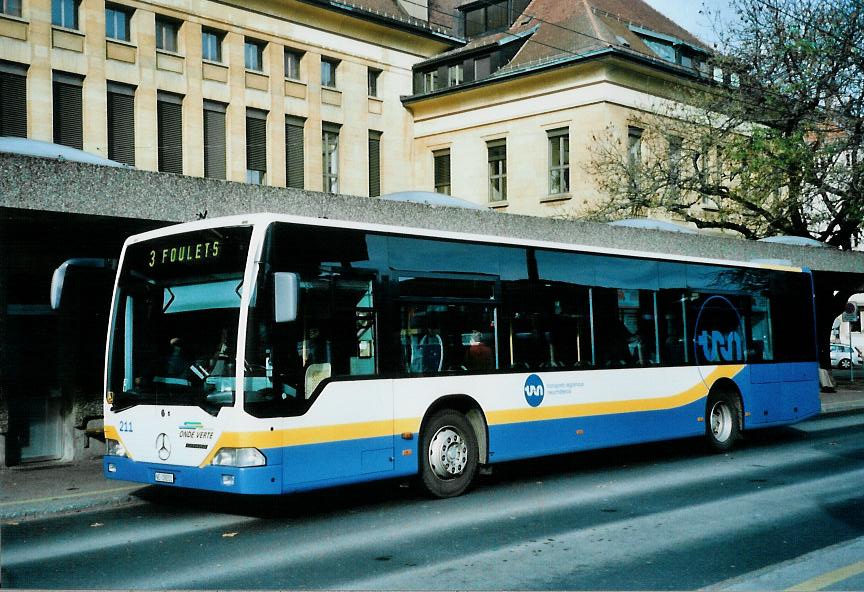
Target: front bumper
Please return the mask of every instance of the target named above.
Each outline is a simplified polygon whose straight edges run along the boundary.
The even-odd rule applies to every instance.
[[[103,473],[107,479],[136,482],[145,484],[245,494],[254,494],[265,495],[282,493],[282,465],[271,465],[260,467],[246,467],[242,468],[217,466],[196,467],[140,462],[124,457],[106,455],[103,459]],[[173,483],[157,482],[156,473],[173,475]],[[233,485],[226,484],[224,476],[233,476]]]

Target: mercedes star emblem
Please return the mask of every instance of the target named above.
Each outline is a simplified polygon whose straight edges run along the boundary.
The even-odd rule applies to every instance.
[[[158,454],[159,458],[164,461],[168,459],[170,455],[171,451],[171,446],[170,441],[166,433],[160,433],[156,439],[156,447]]]

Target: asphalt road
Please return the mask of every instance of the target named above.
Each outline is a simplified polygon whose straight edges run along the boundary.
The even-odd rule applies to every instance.
[[[480,589],[692,589],[704,587],[775,588],[765,577],[765,569],[782,564],[787,583],[811,579],[820,566],[820,551],[864,536],[864,413],[819,418],[794,427],[753,433],[730,455],[704,455],[699,441],[682,441],[580,454],[501,466],[464,497],[434,502],[391,482],[286,497],[241,499],[153,488],[144,491],[142,504],[8,524],[2,528],[2,583],[3,587],[74,588],[175,588]],[[794,559],[810,553],[809,567],[798,575]]]

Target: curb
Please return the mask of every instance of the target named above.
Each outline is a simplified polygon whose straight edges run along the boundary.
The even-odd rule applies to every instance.
[[[70,512],[78,512],[95,508],[115,506],[131,505],[144,502],[133,494],[142,489],[139,484],[125,487],[101,491],[88,492],[67,496],[58,496],[37,500],[28,500],[17,502],[7,502],[0,504],[0,520],[8,521],[41,517]]]

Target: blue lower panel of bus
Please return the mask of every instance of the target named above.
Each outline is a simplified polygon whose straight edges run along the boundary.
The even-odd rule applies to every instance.
[[[745,411],[745,429],[759,428],[796,422],[818,414],[820,410],[818,363],[783,363],[781,364],[754,364],[748,366],[734,379],[743,396]]]
[[[612,414],[489,426],[490,450],[490,462],[499,462],[569,452],[699,435],[705,432],[705,424],[697,420],[704,415],[705,403],[704,398],[688,405],[668,410]]]
[[[243,468],[207,466],[184,466],[138,462],[124,457],[106,456],[103,462],[104,473],[107,478],[134,482],[247,494],[276,494],[309,490],[413,474],[417,472],[416,441],[401,441],[398,457],[394,456],[394,436],[379,437],[277,448],[263,449],[268,461],[268,466]],[[233,477],[233,485],[224,482],[226,476]],[[109,470],[109,465],[113,465],[113,471]]]
[[[275,494],[282,493],[282,465],[244,468],[208,466],[206,467],[184,466],[138,462],[125,457],[105,456],[103,460],[103,471],[106,478],[134,482],[246,494]],[[233,476],[233,484],[226,484]]]

